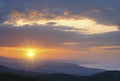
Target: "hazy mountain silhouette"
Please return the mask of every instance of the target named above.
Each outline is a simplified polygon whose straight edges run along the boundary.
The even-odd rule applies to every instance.
[[[52,74],[40,75],[42,74],[35,75],[31,73],[31,75],[27,74],[29,75],[25,75],[17,73],[18,72],[20,71],[12,69],[2,66],[0,66],[0,81],[120,81],[120,71],[109,71],[103,72],[90,76],[81,76],[66,74],[58,73]]]
[[[0,65],[0,81],[34,81],[34,79],[30,78],[29,71],[28,73],[23,71],[16,70],[3,66]]]
[[[4,66],[0,65],[0,72],[15,72],[17,70],[11,69],[9,68]]]
[[[67,74],[82,75],[91,75],[101,72],[105,71],[104,70],[89,68],[83,67],[76,64],[70,63],[63,63],[49,62],[43,62],[42,65],[38,66],[38,67],[33,69],[34,72],[51,73],[49,74],[54,73],[63,73]]]
[[[25,65],[27,64],[22,64],[21,65],[20,60],[16,59],[6,58],[1,57],[0,60],[0,64],[6,66],[6,67],[18,70],[25,71],[33,72],[42,73],[49,73],[47,74],[55,73],[63,73],[68,74],[79,75],[86,76],[95,74],[101,72],[106,71],[104,70],[92,68],[87,68],[82,66],[76,65],[78,64],[68,63],[64,63],[52,61],[43,61],[37,62],[33,65],[27,65],[27,68]],[[30,68],[31,67],[33,68]]]
[[[42,75],[47,75],[44,73],[34,72],[26,71],[18,70],[10,68],[0,65],[0,73],[7,73],[12,74],[10,73],[18,75],[33,76]]]

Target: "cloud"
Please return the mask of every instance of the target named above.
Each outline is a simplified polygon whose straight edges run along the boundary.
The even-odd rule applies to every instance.
[[[1,44],[5,45],[4,44],[16,45],[19,44],[28,40],[30,42],[37,42],[38,44],[41,43],[45,45],[49,45],[53,46],[52,45],[54,46],[55,44],[59,44],[66,41],[71,40],[75,40],[77,37],[76,38],[77,34],[78,33],[66,31],[63,31],[64,28],[64,30],[73,30],[73,28],[65,27],[64,26],[63,29],[61,29],[62,27],[61,28],[60,26],[60,30],[59,27],[41,26],[37,27],[38,26],[34,27],[30,26],[22,27],[23,28],[19,27],[15,27],[17,28],[12,27],[8,27],[2,26],[4,27],[0,27],[0,34],[1,40],[0,38]],[[72,37],[75,39],[70,38]]]
[[[94,47],[111,46],[119,46],[120,44],[119,45],[120,38],[119,40],[120,33],[116,27],[120,27],[119,24],[120,26],[119,20],[120,22],[119,0],[89,0],[91,1],[85,0],[76,0],[78,1],[72,0],[28,0],[21,1],[19,0],[0,0],[0,10],[1,8],[0,15],[0,46],[17,46],[21,43],[27,41],[37,44],[41,45],[39,46],[54,47],[77,48],[90,48]],[[15,24],[19,24],[17,28]],[[83,24],[78,24],[81,22]],[[2,23],[6,24],[8,25],[2,25],[4,24]]]
[[[91,18],[97,21],[98,23],[110,25],[117,25],[119,28],[120,22],[119,24],[120,18],[119,12],[120,13],[119,9],[120,7],[118,3],[120,3],[120,1],[118,0],[89,0],[91,1],[85,0],[76,0],[78,1],[70,0],[34,0],[36,1],[31,0],[27,1],[29,0],[22,1],[16,0],[12,1],[14,0],[10,0],[4,1],[6,0],[0,0],[0,5],[1,13],[0,11],[1,18],[0,18],[2,23],[5,19],[6,21],[8,16],[13,10],[26,13],[27,13],[32,10],[33,10],[43,13],[48,17],[46,18],[53,18],[57,16],[59,17],[64,16],[62,17],[67,16],[72,15],[70,16],[74,16],[78,15],[76,16]],[[17,4],[18,3],[20,4]]]
[[[44,26],[40,25],[42,26],[34,26],[16,27],[6,26],[0,27],[0,38],[1,36],[0,42],[0,46],[12,47],[19,46],[22,44],[25,45],[27,43],[35,45],[42,47],[52,48],[56,48],[71,49],[85,49],[101,47],[108,46],[120,46],[119,40],[120,42],[119,35],[120,37],[120,32],[112,32],[101,34],[88,34],[78,33],[70,30],[78,30],[73,28],[62,26]]]
[[[120,50],[120,46],[118,45],[116,46],[110,46],[100,47],[100,49],[105,50],[106,50],[119,51]]]
[[[60,26],[64,26],[71,27],[79,29],[75,31],[78,32],[80,31],[78,30],[86,30],[88,31],[83,31],[83,33],[87,33],[91,34],[96,33],[102,33],[114,31],[118,31],[120,29],[116,28],[118,27],[114,25],[107,25],[101,24],[94,20],[89,18],[90,17],[87,17],[79,15],[72,15],[68,12],[67,11],[63,13],[65,14],[61,15],[60,16],[52,13],[48,13],[40,12],[35,10],[31,10],[28,12],[24,12],[14,11],[9,14],[8,19],[9,20],[4,21],[3,24],[6,25],[16,26],[20,27],[24,27],[26,25],[32,26],[35,25],[49,25]],[[95,10],[93,11],[97,11],[99,10]],[[107,27],[109,26],[109,28]]]

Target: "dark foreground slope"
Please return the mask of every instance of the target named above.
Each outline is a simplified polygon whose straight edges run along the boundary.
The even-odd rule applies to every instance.
[[[108,71],[94,75],[90,77],[88,78],[90,79],[86,81],[120,81],[120,71]]]
[[[35,81],[35,79],[33,79],[33,78],[22,75],[13,74],[9,73],[0,73],[0,81]]]
[[[78,76],[71,75],[61,74],[53,74],[42,77],[43,78],[38,80],[51,81],[120,81],[120,71],[107,71],[102,73],[101,73],[93,75],[94,76],[85,76],[87,77],[83,76],[85,77],[80,76],[82,77]]]
[[[93,75],[94,76],[87,76],[81,77],[83,76],[77,76],[65,74],[55,74],[43,75],[29,76],[18,74],[7,72],[2,73],[4,72],[0,72],[0,81],[120,81],[120,71],[107,71],[102,73],[101,73]]]
[[[6,67],[0,65],[0,81],[35,81],[34,78],[31,78],[31,74],[33,77],[34,73],[30,72],[26,72],[13,69]]]

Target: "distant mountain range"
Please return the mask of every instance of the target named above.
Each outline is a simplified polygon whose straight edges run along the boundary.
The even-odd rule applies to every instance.
[[[35,72],[32,72],[28,71],[30,72],[26,71],[18,70],[10,68],[0,65],[0,73],[5,73],[14,74],[27,76],[31,76],[44,75],[48,75],[44,73]]]
[[[35,66],[37,67],[31,68],[29,67],[31,69],[27,70],[26,70],[28,67],[22,67],[26,65],[22,64],[22,66],[20,60],[16,59],[6,58],[0,57],[0,81],[120,81],[120,71],[107,71],[99,69],[88,68],[80,66],[76,64],[70,63],[61,63],[52,61],[51,63],[51,61],[47,62],[49,61],[44,61],[40,62],[40,65],[38,61],[36,64],[39,64]]]
[[[70,74],[74,75],[87,76],[102,72],[106,71],[105,70],[92,68],[88,68],[81,66],[80,66],[76,64],[70,63],[64,63],[52,61],[38,61],[33,63],[32,61],[31,63],[23,61],[23,62],[22,64],[22,60],[18,59],[14,59],[1,57],[0,60],[0,65],[5,66],[6,71],[10,71],[15,72],[14,71],[13,69],[19,70],[16,72],[18,73],[22,73],[27,74],[29,72],[31,72],[35,74],[37,73],[39,74],[43,73],[41,74],[48,74],[59,73]],[[9,70],[9,68],[13,68],[11,70]],[[4,69],[3,67],[2,69]],[[25,73],[26,71],[27,73]],[[23,71],[25,72],[22,72]]]
[[[42,74],[44,75],[40,74],[34,75],[31,71],[31,73],[29,72],[28,74],[24,75],[24,71],[20,71],[12,69],[2,66],[0,66],[0,81],[120,81],[120,71],[108,71],[99,73],[89,76],[81,76],[66,74],[61,73],[47,74]],[[22,73],[19,73],[20,72]]]

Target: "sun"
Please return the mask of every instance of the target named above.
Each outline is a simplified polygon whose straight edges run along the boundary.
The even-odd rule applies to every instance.
[[[31,57],[35,56],[34,55],[34,54],[31,50],[29,53],[28,51],[28,56]]]
[[[36,53],[34,49],[28,49],[27,52],[27,57],[30,58],[36,57],[35,56]]]

